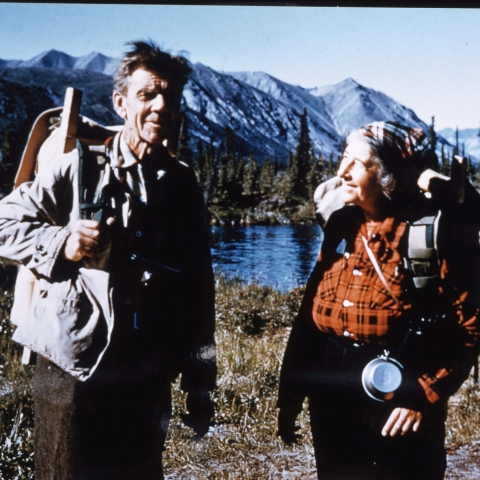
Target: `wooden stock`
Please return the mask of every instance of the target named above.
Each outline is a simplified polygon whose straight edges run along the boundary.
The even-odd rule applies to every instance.
[[[64,106],[60,128],[62,138],[64,138],[64,148],[62,153],[69,153],[76,147],[76,138],[79,115],[83,91],[68,87],[66,90]]]

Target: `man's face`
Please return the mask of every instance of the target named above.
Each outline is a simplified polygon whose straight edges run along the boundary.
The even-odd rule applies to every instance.
[[[113,98],[116,111],[125,121],[125,129],[128,136],[136,142],[143,142],[153,147],[162,143],[169,137],[178,114],[181,97],[178,92],[178,87],[155,73],[138,67],[129,78],[126,95],[115,92]]]
[[[346,147],[337,175],[342,179],[342,192],[345,203],[355,204],[365,209],[368,209],[375,205],[379,199],[383,194],[378,179],[378,167],[371,159],[372,152],[370,146],[367,141],[357,137],[353,137]]]

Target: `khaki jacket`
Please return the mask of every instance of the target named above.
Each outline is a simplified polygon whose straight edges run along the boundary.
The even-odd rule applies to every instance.
[[[81,381],[90,378],[99,364],[109,344],[115,320],[109,274],[103,270],[101,258],[85,259],[75,275],[60,279],[58,266],[64,261],[60,256],[65,242],[79,216],[79,201],[78,184],[79,156],[77,149],[55,158],[47,168],[41,169],[34,181],[22,184],[9,195],[0,201],[0,255],[25,265],[37,278],[35,294],[28,313],[19,324],[12,339],[51,361]],[[190,354],[194,371],[203,370],[204,363],[208,371],[209,383],[213,387],[215,374],[214,313],[213,279],[207,233],[203,231],[196,237],[203,253],[202,267],[205,271],[205,282],[213,287],[207,288],[202,300],[204,305],[198,322],[202,324],[198,329],[202,337],[195,340],[195,349]],[[202,205],[197,216],[206,214]],[[201,218],[198,223],[207,226]],[[108,169],[108,175],[115,175]],[[193,175],[190,171],[188,179]]]

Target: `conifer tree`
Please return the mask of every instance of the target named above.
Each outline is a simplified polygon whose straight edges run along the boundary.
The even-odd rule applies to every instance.
[[[437,135],[436,137],[435,126],[435,118],[433,115],[431,118],[431,123],[429,127],[429,134],[430,140],[429,138],[430,149],[434,152],[436,151]]]
[[[205,164],[204,173],[205,177],[204,184],[204,189],[205,199],[207,204],[211,204],[214,200],[217,192],[218,184],[218,169],[217,158],[214,146],[213,145],[213,139],[211,138],[209,143],[206,149],[205,158]]]
[[[274,175],[275,177],[278,173],[279,171],[279,165],[278,158],[276,155],[273,164]]]
[[[445,154],[444,144],[442,142],[441,151],[441,163],[440,172],[445,175],[448,176],[450,175],[450,167],[447,154]]]
[[[455,138],[455,144],[452,155],[458,155],[459,153],[459,137],[458,126],[456,127]]]
[[[271,193],[274,185],[275,177],[275,172],[273,163],[271,161],[270,157],[267,157],[261,170],[260,177],[259,187],[261,192],[265,194]]]
[[[466,170],[467,178],[472,182],[473,182],[475,178],[476,170],[474,165],[471,159],[470,155],[468,155],[467,160],[467,166]]]
[[[300,117],[300,128],[297,146],[288,173],[290,188],[290,194],[302,199],[308,200],[309,192],[309,187],[308,176],[311,170],[313,159],[313,148],[309,133],[307,115],[307,111],[305,108],[303,113]]]
[[[189,147],[189,138],[187,122],[187,118],[185,114],[183,114],[182,117],[181,127],[178,146],[177,150],[177,154],[176,156],[177,160],[181,161],[190,166],[192,166],[192,161],[193,155],[191,150]]]
[[[199,138],[197,141],[197,146],[195,156],[195,164],[194,164],[199,180],[199,184],[203,187],[205,187],[205,181],[206,177],[205,164],[206,161],[205,154],[203,147],[203,143]]]
[[[309,198],[312,199],[315,191],[319,184],[324,181],[325,161],[320,152],[318,160],[313,163],[311,170],[308,177],[309,183]]]
[[[2,143],[0,163],[0,194],[7,193],[11,191],[16,173],[17,162],[20,156],[18,147],[22,142],[18,139],[19,135],[14,132],[8,125]],[[15,148],[16,144],[18,148]]]
[[[244,169],[244,173],[243,190],[245,194],[252,194],[259,191],[259,187],[260,169],[258,164],[252,152],[249,156]]]
[[[335,165],[333,152],[331,152],[329,156],[328,166],[327,173],[328,171],[328,176],[330,177],[335,175],[336,171]]]
[[[244,192],[245,169],[246,165],[246,161],[242,156],[238,161],[236,175],[236,180],[240,188],[240,191],[242,195]]]
[[[237,159],[234,149],[234,138],[233,131],[228,125],[225,130],[224,145],[224,152],[220,159],[218,186],[217,198],[219,202],[226,205],[233,205],[238,199],[240,193],[236,183]]]

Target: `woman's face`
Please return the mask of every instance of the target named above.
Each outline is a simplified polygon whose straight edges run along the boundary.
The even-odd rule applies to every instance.
[[[341,161],[337,175],[342,179],[342,192],[345,203],[357,205],[368,211],[376,208],[379,200],[383,195],[378,179],[378,167],[376,163],[371,160],[372,152],[371,148],[367,141],[359,136],[352,136],[349,140]]]

